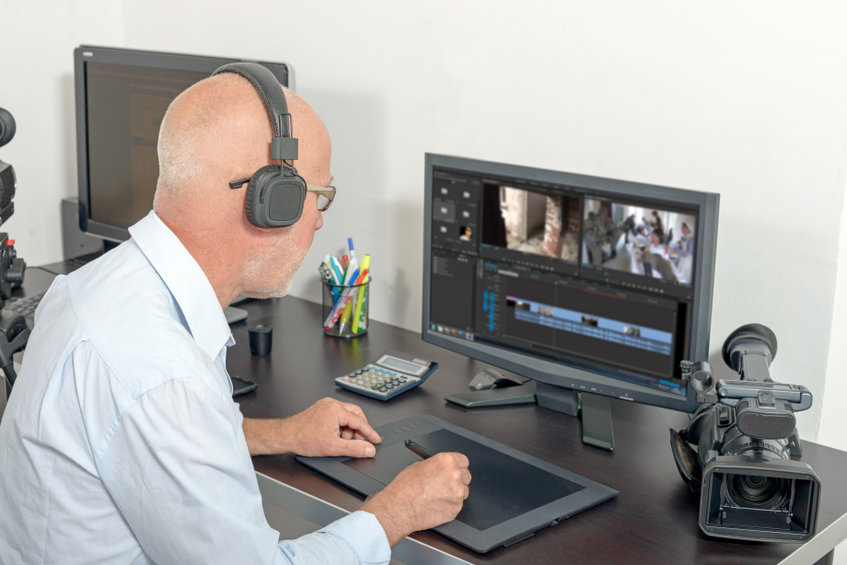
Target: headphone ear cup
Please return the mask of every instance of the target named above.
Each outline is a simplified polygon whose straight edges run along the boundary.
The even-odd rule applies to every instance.
[[[258,227],[269,228],[284,227],[294,224],[301,216],[305,200],[306,190],[306,183],[299,175],[282,173],[278,166],[267,166],[258,170],[251,178],[247,192],[245,206],[248,221]]]

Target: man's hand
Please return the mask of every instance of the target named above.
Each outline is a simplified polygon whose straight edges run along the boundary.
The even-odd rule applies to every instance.
[[[464,500],[468,497],[471,478],[467,456],[462,454],[444,452],[415,463],[404,470],[382,491],[373,496],[360,509],[374,514],[381,524],[392,547],[404,537],[412,532],[427,529],[450,521],[460,512]]]
[[[323,398],[304,411],[285,419],[259,420],[244,418],[243,428],[251,455],[284,453],[289,452],[306,456],[333,456],[372,457],[375,453],[374,443],[381,443],[381,439],[377,432],[369,425],[362,409],[353,404],[345,403],[329,398]]]

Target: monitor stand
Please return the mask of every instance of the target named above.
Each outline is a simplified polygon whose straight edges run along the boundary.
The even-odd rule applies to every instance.
[[[610,451],[614,451],[614,441],[610,398],[609,397],[552,386],[538,382],[536,392],[537,405],[573,416],[580,416],[582,423],[582,441],[587,444]]]

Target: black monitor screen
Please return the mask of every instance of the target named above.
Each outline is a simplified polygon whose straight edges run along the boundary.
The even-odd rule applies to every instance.
[[[159,128],[168,105],[181,92],[191,85],[208,76],[218,67],[235,59],[103,47],[81,46],[75,50],[75,74],[80,224],[84,231],[112,240],[120,241],[128,238],[127,228],[147,214],[151,210],[158,174],[157,144]],[[290,66],[280,63],[262,63],[272,70],[282,84],[290,86]]]
[[[714,194],[438,155],[427,155],[423,333],[424,339],[548,384],[687,410],[695,408],[679,370],[681,360],[707,360],[719,196]]]

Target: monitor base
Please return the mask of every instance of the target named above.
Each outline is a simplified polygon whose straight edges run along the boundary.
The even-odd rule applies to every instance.
[[[552,386],[542,383],[538,383],[536,393],[537,405],[573,416],[580,416],[582,423],[582,442],[609,451],[614,451],[614,438],[612,422],[611,405],[609,397]]]
[[[524,385],[502,388],[488,389],[450,395],[444,398],[449,402],[467,408],[489,407],[532,404],[536,403],[536,384],[531,381]]]

